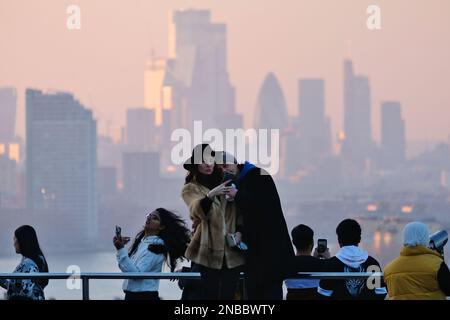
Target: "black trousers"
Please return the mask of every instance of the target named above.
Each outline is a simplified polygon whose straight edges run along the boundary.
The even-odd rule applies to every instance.
[[[238,267],[230,269],[226,267],[224,262],[224,267],[220,270],[208,268],[200,265],[200,271],[202,279],[203,293],[203,298],[206,300],[233,300],[235,296],[237,290],[237,286],[241,269]]]
[[[125,293],[125,300],[129,300],[127,301],[134,300],[160,300],[159,297],[158,291],[135,292],[128,291],[124,291]]]

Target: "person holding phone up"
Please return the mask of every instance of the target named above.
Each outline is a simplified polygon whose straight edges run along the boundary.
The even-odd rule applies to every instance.
[[[245,262],[243,252],[236,247],[240,242],[241,235],[238,231],[238,224],[235,203],[226,200],[224,190],[231,181],[223,181],[222,173],[218,169],[215,162],[215,151],[207,144],[201,144],[194,147],[191,157],[187,159],[183,166],[187,170],[187,174],[181,195],[189,210],[189,215],[195,228],[195,232],[186,252],[186,257],[198,266],[200,270],[203,290],[203,300],[229,300],[234,299],[238,284],[240,271]],[[232,244],[228,241],[229,234],[233,234]]]
[[[129,251],[123,247],[130,241],[130,238],[121,236],[121,227],[116,227],[116,235],[113,240],[114,245],[117,250],[117,259],[120,270],[124,272],[161,272],[164,261],[167,260],[172,273],[175,269],[178,259],[183,259],[185,251],[190,239],[190,232],[187,228],[184,221],[177,215],[163,208],[159,208],[154,211],[146,215],[146,221],[143,230],[138,233]],[[125,295],[125,300],[159,300],[159,280],[153,279],[126,279],[123,284],[123,288]]]
[[[291,230],[292,241],[296,249],[296,255],[294,259],[295,273],[302,272],[324,272],[326,260],[330,258],[330,253],[325,239],[318,239],[317,246],[312,256],[313,246],[314,248],[314,231],[306,225],[300,224]],[[321,298],[317,291],[320,281],[319,279],[304,279],[294,278],[285,280],[287,291],[286,300],[315,300]]]

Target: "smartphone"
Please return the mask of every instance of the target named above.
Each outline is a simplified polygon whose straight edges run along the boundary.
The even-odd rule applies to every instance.
[[[319,254],[323,254],[326,251],[327,247],[327,240],[325,239],[318,239],[317,244],[317,251]]]
[[[223,181],[224,182],[230,180],[233,180],[234,179],[234,175],[228,172],[224,172]],[[230,182],[225,185],[227,186],[231,186],[232,182],[233,181],[230,181]]]
[[[115,233],[117,238],[121,238],[121,227],[117,226],[115,228]]]

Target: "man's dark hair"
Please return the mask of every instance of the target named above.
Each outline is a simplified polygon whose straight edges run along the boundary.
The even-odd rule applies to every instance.
[[[352,219],[346,219],[339,223],[336,229],[336,233],[338,238],[339,243],[343,246],[355,245],[356,247],[360,243],[361,239],[361,228],[358,222]]]
[[[314,234],[313,230],[309,227],[305,225],[301,224],[297,226],[291,231],[291,233],[292,241],[297,250],[297,251],[306,250],[311,246],[313,246],[314,240],[313,241]]]

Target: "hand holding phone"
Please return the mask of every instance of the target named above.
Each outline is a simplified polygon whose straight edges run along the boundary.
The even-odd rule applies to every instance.
[[[115,230],[116,237],[119,239],[122,237],[121,234],[121,227],[116,225]]]
[[[318,254],[322,254],[326,251],[327,247],[327,240],[325,239],[318,239],[317,246],[317,248]]]
[[[234,175],[228,172],[224,172],[223,179],[222,181],[225,182],[229,180],[231,180],[225,185],[227,186],[231,186],[232,184],[233,178],[234,180]]]
[[[121,227],[117,226],[116,225],[115,232],[115,236],[113,240],[114,245],[116,248],[118,250],[124,247],[131,239],[130,237],[123,237],[121,233]]]
[[[330,254],[329,250],[327,246],[327,240],[325,239],[318,239],[317,246],[314,252],[314,257],[316,257],[322,259],[328,259],[330,258]]]

